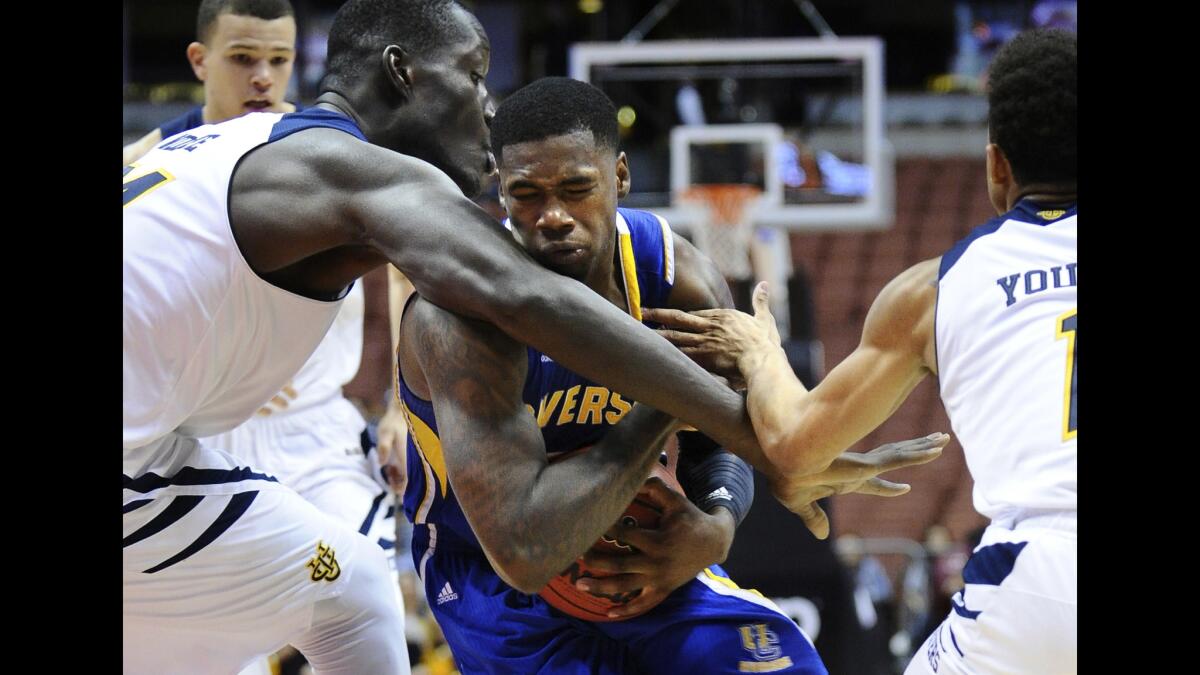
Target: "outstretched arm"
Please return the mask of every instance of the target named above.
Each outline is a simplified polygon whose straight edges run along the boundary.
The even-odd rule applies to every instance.
[[[936,367],[933,358],[933,327],[938,259],[923,262],[902,273],[885,287],[869,310],[860,345],[810,393],[792,373],[774,330],[774,322],[767,307],[765,286],[759,285],[754,294],[755,316],[724,310],[688,314],[656,311],[650,317],[671,327],[663,332],[685,352],[714,365],[735,364],[748,385],[747,405],[767,458],[784,474],[793,478],[824,472],[844,449],[857,442],[891,415],[923,377]]]
[[[526,373],[526,349],[487,324],[458,316],[418,299],[403,319],[401,337],[406,379],[413,376],[408,364],[418,362],[434,405],[448,477],[466,517],[498,574],[513,587],[530,594],[538,591],[594,543],[627,507],[648,475],[662,445],[676,424],[668,416],[638,404],[590,450],[549,465],[539,427],[520,397]]]
[[[248,154],[234,178],[231,219],[244,254],[259,273],[284,278],[336,250],[361,259],[360,267],[340,274],[306,274],[306,279],[327,275],[325,290],[336,290],[365,270],[389,260],[406,275],[425,299],[465,316],[485,319],[522,343],[532,345],[571,370],[701,428],[733,451],[750,454],[759,450],[741,398],[666,342],[581,284],[541,268],[487,214],[466,198],[449,178],[429,164],[357,140],[334,130],[316,129],[295,134]]]
[[[757,466],[766,466],[765,472],[771,484],[773,494],[788,508],[799,515],[807,527],[817,538],[824,539],[829,535],[829,520],[817,500],[836,494],[856,493],[880,496],[897,496],[907,493],[909,486],[878,478],[880,474],[900,468],[928,462],[936,458],[950,438],[939,435],[887,444],[866,453],[841,453],[822,471],[806,475],[784,474],[762,456]],[[677,281],[669,302],[673,309],[696,310],[708,307],[733,307],[728,286],[713,263],[688,243],[679,238],[676,245]],[[769,374],[786,382],[796,380],[781,349],[774,319],[767,313],[755,318],[748,335],[761,338],[765,350],[778,358]],[[727,362],[723,375],[741,381],[742,375],[736,368],[737,349],[699,354],[711,368],[714,360]],[[748,403],[752,413],[760,407],[775,405],[775,384],[768,383],[751,391]],[[776,422],[788,422],[788,409],[769,407],[767,412],[777,414]],[[720,314],[746,319],[746,315],[727,309]],[[668,316],[692,317],[681,312],[667,312]],[[646,313],[652,320],[659,312],[649,309]],[[760,299],[765,309],[765,296]]]

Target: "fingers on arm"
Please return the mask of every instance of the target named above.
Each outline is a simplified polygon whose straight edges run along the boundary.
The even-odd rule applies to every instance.
[[[857,489],[853,492],[875,496],[890,497],[903,495],[910,491],[911,487],[907,484],[901,483],[897,483],[880,478],[875,477],[866,481]]]
[[[696,313],[690,313],[675,309],[657,308],[644,308],[643,313],[645,318],[667,326],[693,332],[703,332],[711,325],[706,318]]]
[[[830,528],[828,517],[822,508],[814,501],[794,510],[802,520],[807,528],[811,531],[816,538],[822,540],[828,537]]]
[[[867,458],[876,469],[876,474],[904,467],[927,463],[939,457],[943,450],[950,440],[950,436],[939,432],[925,437],[886,444],[867,453]]]

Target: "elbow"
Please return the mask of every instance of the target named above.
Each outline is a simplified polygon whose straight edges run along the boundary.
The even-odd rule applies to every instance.
[[[496,555],[489,555],[493,568],[505,583],[522,593],[535,594],[541,591],[557,573],[528,554],[528,547],[510,545]]]
[[[468,304],[476,316],[504,329],[535,317],[546,304],[535,292],[535,284],[519,269],[525,266],[518,264],[491,264],[478,269],[462,270],[455,281],[455,288],[464,303]]]
[[[515,275],[507,274],[505,278],[494,282],[490,291],[492,296],[491,309],[495,314],[493,322],[506,328],[525,320],[543,315],[545,304],[540,296],[534,292],[533,287],[527,280],[513,279]]]

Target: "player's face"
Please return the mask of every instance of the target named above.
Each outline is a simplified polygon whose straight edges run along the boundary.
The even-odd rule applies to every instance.
[[[489,126],[495,110],[485,84],[490,62],[490,46],[483,28],[471,14],[460,8],[454,8],[459,37],[440,49],[414,58],[412,74],[412,95],[414,110],[407,111],[404,152],[425,159],[446,172],[469,197],[480,192],[483,177],[495,171],[495,163],[491,153]]]
[[[629,173],[624,152],[616,157],[610,148],[597,147],[590,131],[579,132],[504,146],[500,171],[500,188],[506,210],[522,244],[541,265],[586,283],[601,281],[595,273],[602,270],[600,263],[606,260],[611,263],[614,252],[616,206],[618,198],[628,193]]]
[[[225,13],[218,16],[207,44],[193,43],[187,51],[197,77],[205,83],[206,116],[215,121],[222,121],[250,112],[286,112],[283,99],[291,76],[295,57],[296,24],[292,16],[266,20],[255,17]]]

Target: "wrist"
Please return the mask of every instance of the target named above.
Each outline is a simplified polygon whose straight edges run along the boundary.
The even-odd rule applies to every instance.
[[[782,353],[782,348],[764,340],[758,340],[751,346],[742,352],[737,359],[737,366],[743,377],[747,382],[758,372],[768,365],[777,353]]]
[[[734,538],[737,524],[736,517],[730,508],[722,504],[711,506],[707,511],[708,520],[715,533],[713,540],[718,544],[715,557],[707,564],[721,564],[726,560]]]

